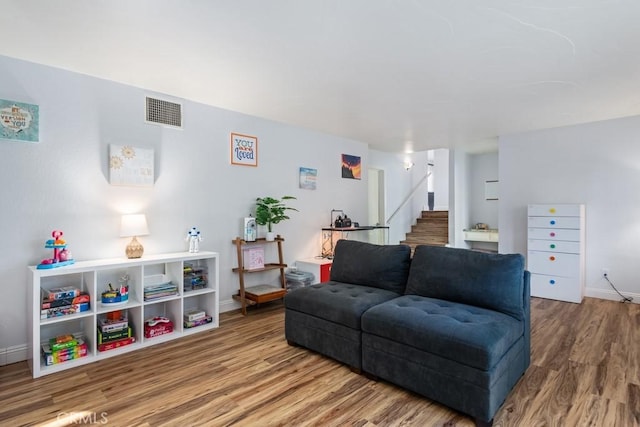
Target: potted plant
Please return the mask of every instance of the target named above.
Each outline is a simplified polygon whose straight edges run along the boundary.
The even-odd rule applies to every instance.
[[[268,231],[266,239],[268,241],[274,241],[274,234],[272,230],[272,224],[276,224],[287,219],[291,219],[286,215],[287,211],[296,211],[298,210],[285,204],[285,200],[293,200],[297,198],[291,196],[284,196],[280,199],[272,198],[273,197],[256,198],[256,223],[260,225],[266,225]]]

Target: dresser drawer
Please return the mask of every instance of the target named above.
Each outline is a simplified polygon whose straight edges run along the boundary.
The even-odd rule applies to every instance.
[[[562,217],[552,216],[548,217],[530,216],[528,219],[528,227],[533,228],[541,228],[564,229],[580,229],[581,224],[580,217]]]
[[[530,251],[540,251],[557,252],[572,253],[576,254],[580,253],[580,242],[564,241],[545,240],[541,240],[529,239],[527,249]]]
[[[567,241],[580,242],[580,230],[566,229],[559,229],[537,228],[528,228],[528,235],[529,239],[538,239],[556,241]]]
[[[531,289],[531,296],[571,302],[578,303],[582,302],[583,293],[583,289],[579,278],[570,278],[550,275],[532,274],[530,279]]]
[[[564,277],[578,277],[580,270],[580,255],[576,254],[558,253],[542,251],[535,251],[529,250],[527,260],[527,269],[532,273],[551,275],[556,275]]]
[[[558,217],[569,216],[573,216],[577,217],[581,216],[582,211],[581,209],[582,205],[574,205],[576,204],[566,205],[560,204],[556,205],[550,204],[537,204],[533,205],[528,205],[528,216],[554,216]]]

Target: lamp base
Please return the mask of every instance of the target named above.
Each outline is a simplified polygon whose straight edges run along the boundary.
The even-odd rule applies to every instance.
[[[132,259],[139,258],[143,255],[144,249],[142,245],[140,243],[135,236],[134,236],[129,244],[127,245],[126,250],[126,254],[127,258]]]

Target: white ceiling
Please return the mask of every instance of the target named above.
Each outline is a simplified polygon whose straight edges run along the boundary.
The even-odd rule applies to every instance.
[[[68,0],[0,0],[0,54],[88,74],[199,102],[367,142],[374,149],[397,152],[444,147],[461,147],[476,152],[495,149],[498,135],[640,114],[640,0],[118,0],[104,1]]]

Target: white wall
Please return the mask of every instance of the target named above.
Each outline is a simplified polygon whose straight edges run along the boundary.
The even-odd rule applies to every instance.
[[[640,283],[638,276],[640,225],[640,144],[637,139],[640,134],[640,117],[627,118],[500,137],[499,141],[500,189],[499,214],[500,252],[515,252],[527,255],[527,205],[533,203],[584,203],[586,207],[586,295],[619,300],[618,296],[600,275],[602,267],[610,269],[609,277],[621,292],[634,296],[636,302],[640,301]]]
[[[384,198],[385,212],[386,218],[382,219],[386,222],[389,218],[400,205],[412,189],[414,177],[418,171],[418,164],[408,172],[404,167],[404,162],[407,156],[403,154],[392,154],[375,150],[369,150],[369,162],[371,167],[384,171]],[[417,215],[414,211],[411,202],[404,206],[389,223],[388,240],[390,244],[397,244],[405,238],[405,234],[409,231],[413,222],[415,222]]]
[[[450,154],[448,149],[437,149],[432,151],[434,156],[433,161],[434,165],[432,169],[433,173],[434,208],[434,210],[449,210],[450,200],[450,167],[449,156]]]
[[[468,196],[469,202],[469,222],[466,226],[470,227],[479,222],[486,223],[492,228],[498,228],[498,210],[499,200],[485,200],[485,181],[498,180],[498,152],[475,154],[470,156],[469,161],[470,171],[469,192]]]
[[[427,176],[430,169],[433,174],[433,167],[428,167],[429,157],[429,151],[411,153],[411,159],[414,164],[410,171],[410,175],[411,191],[414,191],[411,201],[410,215],[413,217],[412,220],[411,225],[415,225],[423,210],[428,210],[428,200],[429,180]],[[411,231],[410,227],[407,232]]]
[[[185,235],[192,225],[200,229],[204,238],[200,249],[220,252],[220,280],[223,311],[234,306],[230,296],[238,290],[237,277],[231,271],[236,262],[231,240],[241,233],[240,219],[253,211],[255,197],[291,195],[299,199],[291,203],[301,211],[294,212],[290,221],[276,225],[275,231],[285,237],[284,253],[287,263],[317,255],[321,252],[321,228],[329,223],[331,208],[344,209],[354,220],[367,217],[367,186],[368,146],[363,143],[293,127],[184,100],[184,130],[168,129],[144,123],[144,96],[151,94],[141,89],[0,56],[0,98],[40,105],[40,143],[23,143],[0,140],[0,183],[2,235],[5,256],[0,258],[0,289],[5,296],[0,303],[0,363],[16,361],[9,353],[16,349],[24,350],[27,340],[27,267],[53,255],[43,247],[54,229],[61,229],[76,260],[122,257],[128,239],[118,237],[120,213],[126,210],[146,213],[151,233],[141,239],[148,254],[185,250]],[[110,143],[155,149],[155,184],[152,188],[112,187],[108,181],[108,147]],[[259,167],[230,166],[229,141],[231,131],[257,136],[259,143]],[[362,180],[341,179],[341,153],[362,156]],[[317,191],[298,189],[298,171],[301,166],[318,169]]]
[[[467,196],[470,183],[469,154],[461,150],[449,150],[449,245],[453,247],[466,248],[470,247],[468,243],[464,240],[464,230],[469,222],[469,201]]]
[[[477,223],[483,223],[488,224],[490,228],[498,228],[498,208],[500,200],[485,200],[485,182],[498,179],[498,152],[490,152],[492,153],[475,154],[469,155],[469,190],[467,196],[469,203],[469,211],[468,224],[464,224],[464,228],[468,228]],[[477,242],[470,243],[473,248],[491,250],[497,250],[499,246],[495,243]]]

